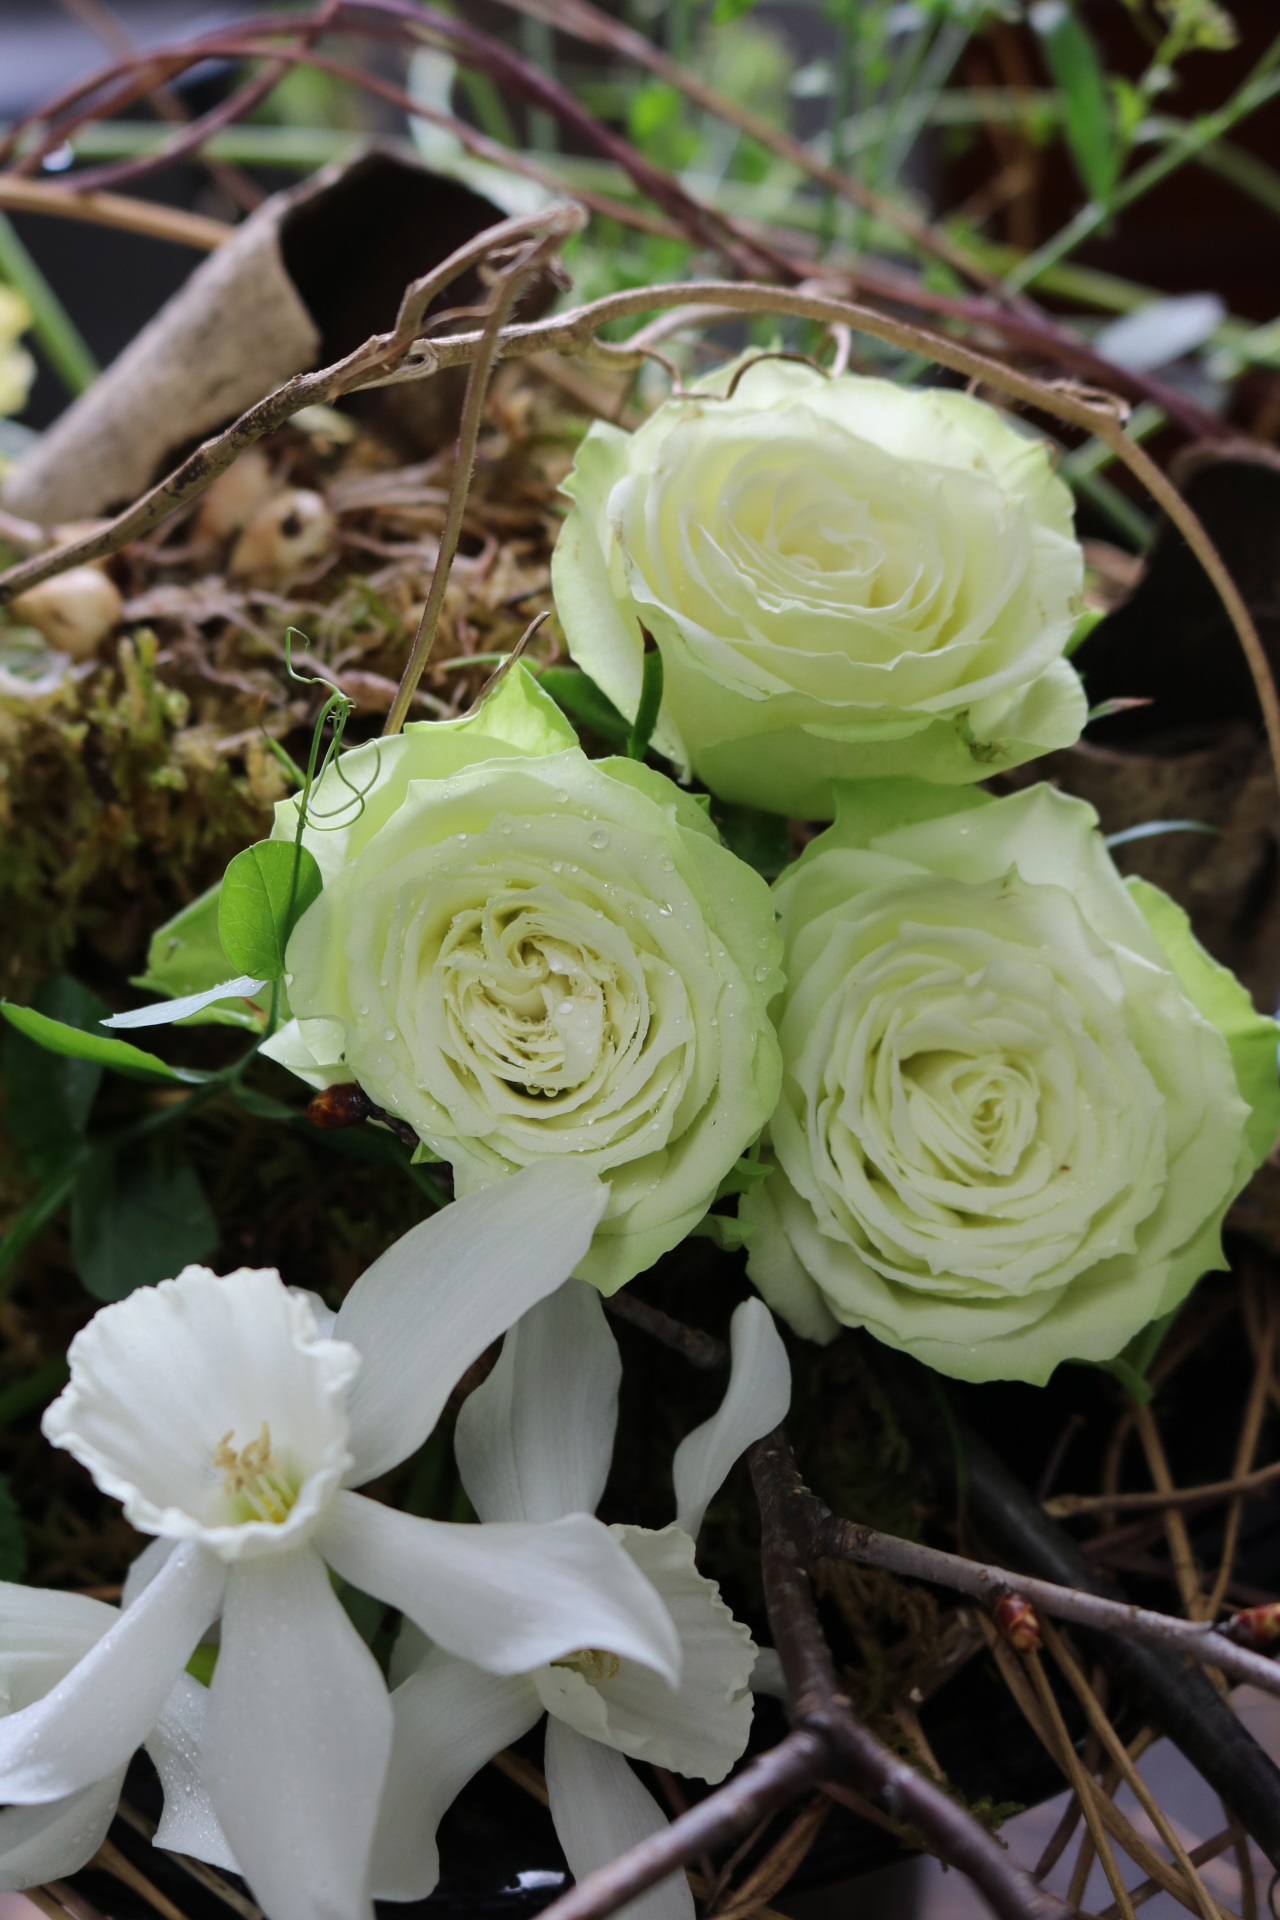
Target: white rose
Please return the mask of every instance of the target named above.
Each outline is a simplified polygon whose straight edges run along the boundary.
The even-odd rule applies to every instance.
[[[1015,1378],[1041,1383],[1063,1359],[1106,1360],[1180,1303],[1202,1274],[1220,1265],[1224,1212],[1272,1145],[1280,1122],[1275,1022],[1256,1015],[1242,986],[1199,948],[1180,909],[1155,888],[1119,879],[1087,805],[1043,786],[1000,800],[902,781],[846,788],[837,820],[777,885],[788,985],[779,1022],[784,1064],[782,1095],[767,1134],[776,1170],[741,1202],[752,1277],[769,1303],[811,1338],[831,1338],[839,1322],[860,1326],[945,1373],[972,1380]]]
[[[813,818],[832,817],[832,781],[905,774],[949,784],[970,782],[1076,740],[1087,716],[1082,687],[1063,654],[1081,604],[1083,570],[1068,488],[1053,473],[1049,448],[1026,437],[990,406],[959,393],[854,376],[827,378],[812,368],[774,359],[722,368],[687,397],[666,403],[632,435],[598,421],[586,436],[565,489],[575,501],[557,544],[553,576],[557,606],[573,657],[628,717],[635,714],[641,683],[644,624],[663,655],[665,689],[656,745],[724,798]]]
[[[766,883],[720,843],[702,807],[661,775],[630,760],[588,761],[566,721],[524,668],[516,669],[469,722],[411,724],[402,735],[353,750],[318,787],[305,840],[323,871],[324,890],[295,927],[286,955],[293,1021],[265,1050],[313,1080],[352,1079],[454,1168],[457,1190],[464,1194],[544,1158],[577,1154],[609,1184],[611,1199],[580,1274],[610,1293],[682,1240],[709,1208],[722,1179],[758,1134],[776,1099],[780,1059],[766,1007],[780,985],[775,917]],[[278,807],[276,835],[294,837],[296,801]]]

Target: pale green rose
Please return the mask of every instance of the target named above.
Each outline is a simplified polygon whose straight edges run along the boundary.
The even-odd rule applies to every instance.
[[[854,376],[828,378],[806,365],[771,359],[721,368],[685,397],[667,402],[632,435],[600,421],[591,426],[565,488],[575,502],[559,538],[552,571],[556,602],[572,656],[627,716],[634,716],[641,686],[644,624],[663,655],[664,696],[655,745],[724,798],[808,818],[832,818],[832,781],[908,774],[944,784],[968,783],[1078,739],[1087,713],[1082,687],[1063,654],[1081,605],[1083,570],[1068,488],[1053,473],[1049,448],[1026,437],[990,406],[959,393]]]
[[[1119,878],[1089,806],[1043,785],[1001,800],[901,781],[844,788],[836,821],[777,885],[788,986],[779,1019],[784,1087],[767,1135],[773,1172],[741,1201],[751,1276],[770,1305],[810,1338],[830,1339],[840,1323],[859,1326],[950,1376],[1044,1382],[1060,1361],[1112,1359],[1139,1331],[1176,1308],[1202,1274],[1221,1265],[1224,1212],[1272,1146],[1280,1123],[1276,1022],[1257,1016],[1243,987],[1199,947],[1181,910],[1155,888]]]
[[[323,890],[288,942],[286,983],[294,1019],[265,1050],[315,1082],[351,1078],[452,1167],[463,1195],[543,1158],[577,1153],[609,1183],[612,1196],[580,1275],[610,1293],[679,1242],[707,1211],[723,1178],[759,1132],[776,1099],[781,1065],[766,1006],[779,989],[779,941],[770,893],[758,875],[721,845],[702,807],[661,775],[629,760],[588,761],[568,724],[523,667],[506,677],[474,721],[413,723],[399,736],[354,749],[318,787],[305,840],[322,869]],[[277,807],[276,836],[293,838],[297,802]]]

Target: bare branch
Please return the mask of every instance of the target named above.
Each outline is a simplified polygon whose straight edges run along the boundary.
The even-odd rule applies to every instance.
[[[1189,1657],[1236,1680],[1247,1681],[1272,1694],[1280,1695],[1280,1664],[1231,1642],[1209,1623],[1184,1620],[909,1541],[837,1517],[804,1483],[787,1447],[784,1457],[789,1475],[789,1495],[806,1526],[805,1542],[809,1558],[847,1560],[949,1588],[990,1606],[1005,1595],[1018,1595],[1049,1616]]]

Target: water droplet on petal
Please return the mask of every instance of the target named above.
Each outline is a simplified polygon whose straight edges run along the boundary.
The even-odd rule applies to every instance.
[[[602,828],[598,828],[589,835],[589,843],[595,850],[604,850],[609,844],[609,833]]]
[[[762,983],[768,979],[770,970],[767,965],[761,964],[756,967],[755,972],[755,978],[757,982]]]

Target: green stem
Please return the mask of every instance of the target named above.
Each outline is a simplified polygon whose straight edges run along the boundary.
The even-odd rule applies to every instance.
[[[857,0],[843,0],[838,19],[840,40],[835,87],[832,100],[830,138],[831,167],[843,173],[846,167],[845,129],[853,93],[858,41],[858,19]],[[834,189],[827,187],[824,192],[819,233],[819,253],[825,257],[835,238],[837,200]]]
[[[550,78],[556,78],[556,67],[553,30],[547,22],[530,14],[522,14],[519,23],[521,52],[528,63]],[[558,129],[555,117],[542,108],[531,108],[528,115],[529,141],[534,152],[553,153],[559,148]]]
[[[32,314],[32,334],[48,362],[73,396],[84,392],[100,371],[88,346],[6,215],[0,212],[0,277],[23,297]]]
[[[1033,284],[1046,269],[1056,266],[1110,220],[1189,161],[1198,158],[1235,125],[1280,93],[1280,74],[1274,70],[1280,58],[1280,40],[1276,41],[1235,95],[1223,107],[1196,120],[1145,165],[1115,187],[1105,202],[1090,201],[1062,229],[1026,258],[1007,276],[1005,285],[1013,292]]]

